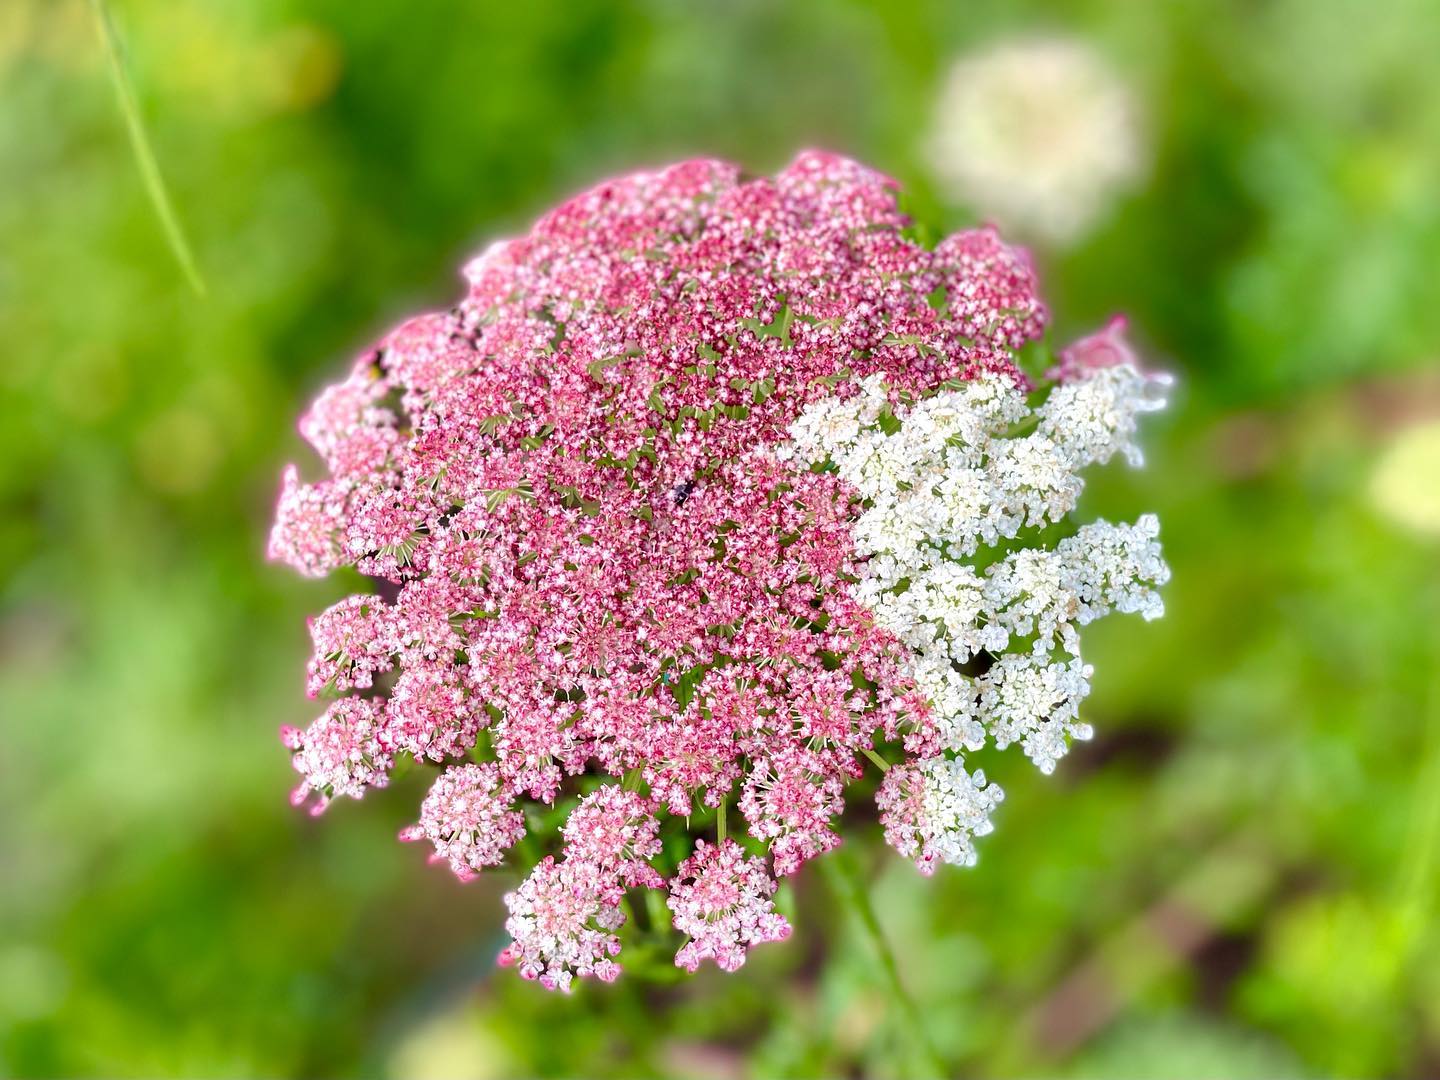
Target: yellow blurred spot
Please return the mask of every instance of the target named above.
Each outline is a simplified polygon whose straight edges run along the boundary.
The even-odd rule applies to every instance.
[[[0,74],[4,73],[29,44],[32,31],[34,9],[30,0],[13,0],[13,2],[0,5]]]
[[[1374,504],[1386,517],[1407,528],[1432,536],[1440,536],[1440,421],[1430,421],[1408,427],[1396,435],[1382,455],[1371,477],[1370,492]]]
[[[153,80],[163,85],[171,98],[200,104],[208,109],[239,118],[310,108],[327,98],[336,87],[342,66],[342,51],[336,38],[327,29],[306,23],[293,23],[269,31],[204,8],[167,11],[164,20],[147,27],[147,41],[155,53]]]
[[[852,1054],[858,1054],[874,1035],[881,1019],[896,1006],[887,1003],[883,995],[869,988],[857,988],[845,1003],[836,1020],[834,1037],[837,1046]]]
[[[341,50],[333,35],[316,26],[296,25],[285,29],[268,39],[261,50],[264,54],[257,77],[264,73],[263,80],[258,83],[258,93],[264,104],[277,111],[296,111],[308,108],[328,98],[337,84],[341,69]]]
[[[1408,204],[1429,194],[1428,179],[1430,172],[1426,155],[1417,151],[1417,145],[1411,138],[1376,138],[1358,142],[1350,148],[1339,164],[1337,187],[1356,208],[1366,213],[1383,214],[1393,213],[1397,206]]]
[[[203,489],[211,479],[221,459],[221,448],[215,424],[209,417],[191,407],[178,406],[163,413],[140,430],[136,438],[134,449],[136,465],[143,479],[154,489],[165,494],[180,495],[192,494]]]
[[[477,1080],[515,1075],[515,1069],[502,1043],[483,1025],[469,1001],[461,1006],[427,1020],[410,1031],[400,1042],[388,1062],[388,1075],[407,1080],[455,1080],[462,1077]]]
[[[57,69],[69,72],[83,72],[97,69],[103,66],[103,56],[96,47],[91,13],[85,0],[57,0],[36,5],[43,14],[32,30],[29,44],[38,56]]]
[[[1319,896],[1298,903],[1278,918],[1269,947],[1274,970],[1300,995],[1309,1000],[1322,1015],[1358,1018],[1385,1010],[1398,973],[1405,960],[1403,931],[1394,910],[1359,895]],[[1345,957],[1345,963],[1337,963],[1337,957]]]

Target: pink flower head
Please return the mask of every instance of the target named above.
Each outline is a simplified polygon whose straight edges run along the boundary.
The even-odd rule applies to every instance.
[[[924,801],[924,777],[921,769],[914,764],[906,763],[889,768],[885,774],[875,795],[886,842],[901,855],[914,860],[921,874],[932,876],[940,859],[925,843],[924,824],[926,813]]]
[[[306,576],[321,577],[343,564],[338,538],[345,521],[345,492],[334,484],[305,485],[301,482],[298,469],[290,464],[283,473],[281,490],[277,503],[275,519],[267,550],[270,558],[284,561]]]
[[[338,479],[361,478],[384,469],[400,439],[397,431],[395,413],[379,405],[388,388],[370,356],[356,363],[350,378],[323,391],[300,422],[300,433],[324,459],[332,474]]]
[[[722,970],[733,971],[743,965],[750,945],[785,939],[792,931],[786,919],[774,910],[771,900],[777,886],[760,858],[747,857],[737,842],[727,839],[716,846],[698,840],[694,853],[679,867],[670,887],[669,907],[672,911],[675,928],[692,939],[677,952],[675,964],[693,973],[704,959],[712,959]]]
[[[647,797],[611,783],[587,795],[570,814],[563,828],[566,862],[586,862],[608,876],[612,875],[627,887],[661,888],[665,881],[648,862],[662,850],[654,804]]]
[[[1058,364],[1047,374],[1049,378],[1064,382],[1078,379],[1097,369],[1125,365],[1142,369],[1137,354],[1126,338],[1128,318],[1118,313],[1108,321],[1104,328],[1069,345],[1060,352]]]
[[[401,831],[401,840],[429,839],[434,846],[432,861],[447,861],[458,878],[468,880],[485,867],[498,865],[509,848],[525,835],[524,816],[511,808],[511,796],[494,765],[488,763],[451,766],[438,777],[422,805],[419,823]]]
[[[373,596],[357,595],[345,598],[311,620],[310,631],[314,649],[308,672],[307,690],[312,697],[326,691],[344,693],[353,689],[369,689],[373,684],[374,676],[390,669],[396,647],[390,635],[390,626],[385,605]]]
[[[537,980],[546,988],[567,991],[574,976],[594,976],[608,983],[618,977],[621,967],[612,959],[620,953],[620,943],[614,932],[626,921],[619,907],[620,894],[607,886],[595,868],[587,863],[558,862],[552,857],[545,857],[518,888],[504,897],[510,914],[504,927],[514,940],[499,955],[502,966],[515,966],[524,978]]]
[[[478,731],[488,719],[477,699],[465,684],[463,672],[452,665],[420,664],[406,669],[396,681],[386,705],[387,734],[395,749],[409,753],[418,759],[426,758],[438,762],[463,755],[474,745]]]
[[[830,827],[831,820],[843,807],[841,777],[814,771],[814,762],[807,762],[800,752],[791,752],[757,764],[744,783],[739,801],[740,808],[748,823],[751,836],[769,842],[775,873],[782,876],[792,874],[807,860],[829,850],[839,843],[839,838]]]
[[[368,699],[348,698],[333,703],[308,729],[283,728],[281,734],[283,744],[294,752],[293,765],[304,779],[292,795],[292,802],[298,806],[314,791],[319,797],[311,812],[319,814],[334,796],[362,797],[367,787],[384,787],[394,758],[382,731],[380,702]]]

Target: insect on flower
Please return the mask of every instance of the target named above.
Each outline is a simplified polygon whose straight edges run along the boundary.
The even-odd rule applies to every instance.
[[[1040,539],[1071,518],[1085,467],[1119,454],[1137,465],[1136,418],[1161,405],[1165,379],[1141,369],[1117,324],[1069,348],[1043,387],[1022,375],[1015,353],[1047,324],[1030,260],[988,228],[954,234],[930,249],[910,239],[892,181],[845,158],[811,151],[771,179],[744,180],[728,163],[697,160],[608,182],[558,207],[524,237],[496,244],[464,269],[469,291],[451,311],[412,318],[359,358],[346,379],[323,393],[300,424],[329,474],[311,485],[286,470],[269,552],[313,577],[350,564],[388,587],[342,601],[312,620],[311,695],[337,696],[316,723],[284,734],[314,808],[384,785],[398,755],[433,764],[438,776],[405,839],[423,841],[463,879],[515,858],[520,843],[550,850],[507,898],[512,943],[501,959],[549,988],[567,989],[575,976],[616,977],[630,891],[663,890],[682,967],[740,967],[750,946],[786,937],[791,927],[772,904],[778,881],[835,846],[847,787],[871,772],[887,839],[928,873],[941,861],[969,865],[1003,792],[964,763],[967,752],[1015,743],[1046,772],[1090,729],[1078,717],[1094,671],[1081,660],[1079,628],[1114,609],[1155,617],[1166,572],[1151,515],[1131,525],[1089,522],[1048,548]],[[557,836],[525,836],[527,803],[570,811]]]

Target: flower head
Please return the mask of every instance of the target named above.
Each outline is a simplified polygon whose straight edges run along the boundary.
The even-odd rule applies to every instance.
[[[598,789],[582,799],[566,820],[563,830],[566,861],[588,863],[607,875],[612,875],[628,887],[662,888],[664,880],[648,861],[663,850],[653,801],[638,793],[612,784]]]
[[[300,806],[313,791],[319,797],[311,812],[319,814],[335,795],[360,798],[368,787],[386,786],[393,755],[382,725],[380,703],[371,699],[347,698],[335,702],[308,729],[282,728],[281,739],[285,746],[294,752],[293,765],[304,779],[292,794],[292,802]]]
[[[393,746],[418,758],[442,762],[448,758],[463,756],[474,744],[479,730],[489,720],[470,688],[462,670],[451,665],[419,663],[408,667],[395,682],[386,705],[386,727]]]
[[[769,841],[775,872],[780,875],[795,873],[803,862],[832,848],[839,843],[839,838],[830,827],[831,819],[843,808],[842,779],[805,760],[805,755],[792,751],[772,760],[758,761],[742,786],[739,805],[748,822],[750,834],[758,839]]]
[[[375,676],[391,669],[396,647],[390,635],[391,630],[385,606],[372,596],[358,595],[345,598],[311,620],[310,631],[314,649],[308,672],[307,690],[312,697],[325,692],[342,693],[352,690],[366,690],[372,686]]]
[[[511,807],[512,796],[494,764],[463,764],[449,768],[436,779],[422,805],[419,823],[400,832],[402,840],[428,839],[434,846],[434,861],[447,861],[460,880],[467,880],[486,867],[498,865],[509,848],[525,835],[524,816]]]
[[[676,965],[694,972],[702,961],[709,958],[725,971],[734,971],[744,964],[748,948],[759,943],[783,940],[792,930],[784,917],[774,911],[771,898],[777,887],[760,858],[748,857],[733,839],[713,845],[701,840],[690,858],[680,865],[670,886],[669,904],[676,929],[691,938],[676,955]]]
[[[513,942],[499,955],[502,966],[515,966],[524,978],[537,980],[548,989],[568,990],[574,976],[594,976],[605,982],[613,981],[621,971],[614,959],[622,949],[615,932],[626,920],[619,908],[619,897],[592,864],[557,860],[550,856],[540,862],[519,888],[504,897],[510,916],[504,925]]]
[[[973,866],[977,857],[972,838],[994,831],[990,816],[1005,795],[999,787],[988,782],[983,772],[968,773],[960,760],[944,756],[889,768],[876,796],[887,841],[903,855],[913,858],[922,872],[931,875],[939,861],[961,866]]]
[[[1077,238],[1103,213],[1114,193],[1134,180],[1143,168],[1145,157],[1133,94],[1105,60],[1085,43],[1067,38],[1043,37],[1001,41],[955,61],[937,98],[927,154],[939,180],[954,197],[1004,224],[1061,244]]]
[[[398,756],[442,769],[405,839],[426,839],[462,879],[497,864],[526,832],[524,800],[535,804],[528,844],[553,850],[507,898],[511,944],[502,959],[554,989],[579,976],[615,977],[625,891],[663,888],[685,943],[676,962],[691,971],[706,957],[733,971],[750,945],[789,933],[772,903],[777,881],[835,846],[846,787],[880,751],[894,760],[879,792],[887,837],[928,870],[939,860],[967,864],[1001,794],[963,759],[987,743],[1019,746],[1047,771],[1088,728],[1078,716],[1092,673],[1079,656],[1079,628],[1112,610],[1160,613],[1157,522],[1083,524],[1054,546],[1040,542],[1073,514],[1085,467],[1118,454],[1138,464],[1137,417],[1157,405],[1162,380],[1141,370],[1114,328],[1063,353],[1059,382],[1036,388],[1018,369],[1013,351],[1043,334],[1047,317],[1030,259],[988,227],[961,232],[928,249],[908,236],[893,181],[841,157],[807,152],[773,178],[743,180],[734,165],[702,160],[609,181],[553,210],[525,236],[495,244],[465,267],[466,295],[449,311],[415,317],[389,334],[306,412],[300,429],[329,472],[313,485],[286,470],[269,551],[310,576],[346,565],[383,584],[379,595],[351,596],[313,619],[309,693],[339,697],[307,732],[286,732],[307,795],[356,797],[385,783]],[[737,805],[758,855],[723,838],[725,814]]]

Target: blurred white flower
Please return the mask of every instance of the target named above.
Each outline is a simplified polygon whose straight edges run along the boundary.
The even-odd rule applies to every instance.
[[[1434,536],[1440,536],[1440,485],[1435,481],[1440,469],[1440,420],[1412,425],[1397,434],[1381,457],[1371,478],[1370,491],[1373,502],[1385,516],[1409,529]]]
[[[1046,37],[1003,41],[959,59],[952,65],[938,100],[925,154],[945,194],[1003,225],[1058,245],[1075,240],[1106,211],[1115,193],[1136,179],[1146,163],[1136,104],[1129,88],[1101,55],[1079,40]]]

